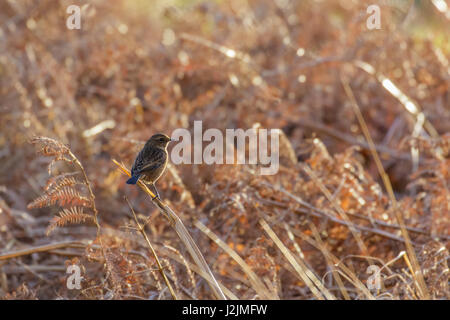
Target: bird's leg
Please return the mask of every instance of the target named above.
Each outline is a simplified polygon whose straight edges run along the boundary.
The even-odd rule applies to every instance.
[[[160,201],[161,199],[159,193],[154,183],[152,183],[152,185],[154,189],[155,193],[155,197],[152,198],[152,201],[156,199],[157,197]]]

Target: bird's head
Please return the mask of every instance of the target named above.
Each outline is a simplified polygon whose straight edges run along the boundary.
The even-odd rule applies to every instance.
[[[152,146],[165,149],[170,141],[172,141],[171,138],[164,134],[159,133],[154,135],[147,141],[147,143],[145,144]]]

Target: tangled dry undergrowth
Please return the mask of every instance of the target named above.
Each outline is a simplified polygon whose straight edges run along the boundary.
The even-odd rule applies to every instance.
[[[62,27],[69,1],[42,1],[3,1],[0,9],[0,298],[11,299],[218,299],[221,291],[229,299],[449,299],[450,179],[450,79],[448,18],[432,6],[396,8],[382,5],[382,30],[366,30],[366,1],[243,1],[196,2],[173,6],[139,2],[98,0],[83,8],[83,27],[79,32]],[[258,165],[171,165],[158,185],[165,205],[180,217],[204,257],[207,267],[194,257],[172,222],[142,189],[125,185],[126,178],[112,159],[130,165],[142,142],[155,132],[169,133],[180,127],[192,130],[194,120],[203,120],[203,128],[281,128],[280,171],[274,176],[258,176]],[[66,269],[72,264],[81,267],[81,289],[68,289]],[[380,271],[380,289],[370,289],[374,273]],[[209,267],[218,285],[206,274]]]

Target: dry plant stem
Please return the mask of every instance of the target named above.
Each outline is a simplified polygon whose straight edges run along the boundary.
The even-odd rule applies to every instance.
[[[359,232],[355,228],[353,224],[346,213],[334,199],[329,191],[325,186],[319,179],[311,168],[307,164],[303,164],[302,168],[309,177],[317,183],[322,192],[340,215],[346,223],[357,242],[358,246],[362,253],[364,255],[368,256],[367,248],[364,243]]]
[[[98,211],[95,204],[95,196],[91,187],[90,182],[88,178],[85,170],[83,166],[76,156],[74,155],[70,149],[69,150],[69,154],[72,158],[72,161],[78,165],[83,175],[84,180],[89,192],[91,200],[93,213],[94,213],[94,222],[96,226],[97,230],[96,238],[97,238],[100,244],[100,246],[102,254],[104,260],[106,264],[106,268],[110,268],[107,262],[106,255],[105,248],[104,248],[101,236],[101,228],[98,219]]]
[[[353,271],[347,267],[336,257],[327,249],[318,232],[317,229],[313,223],[310,223],[310,227],[316,240],[315,241],[311,238],[301,233],[298,233],[299,236],[306,241],[320,250],[326,259],[327,261],[331,261],[333,266],[333,270],[336,270],[337,273],[341,275],[354,285],[358,289],[370,300],[375,300],[375,298],[363,283],[359,279]],[[337,267],[339,267],[342,271],[338,270]]]
[[[312,215],[316,217],[325,217],[330,219],[334,222],[342,224],[346,224],[346,222],[332,216],[324,211],[309,204],[303,201],[282,188],[278,188],[265,183],[267,185],[273,188],[273,189],[284,193],[301,204],[307,208],[300,208],[294,209],[294,212],[299,214],[304,213]],[[351,216],[371,222],[373,224],[389,228],[398,229],[402,228],[399,225],[387,223],[374,218],[362,216],[361,214],[351,213],[347,212],[347,215]],[[404,239],[396,236],[383,230],[361,226],[357,224],[354,224],[355,228],[365,231],[371,232],[397,241],[404,242]],[[417,228],[410,227],[406,227],[408,231],[424,235],[435,238],[450,240],[450,236],[440,235],[431,236],[429,233]],[[287,209],[289,205],[273,200],[265,199],[258,195],[257,197],[259,201],[285,209]]]
[[[243,52],[238,51],[218,44],[206,39],[202,38],[198,36],[182,32],[179,37],[184,40],[191,41],[217,51],[221,53],[231,59],[237,59],[242,61],[248,64],[255,65],[251,63],[250,56]]]
[[[317,299],[324,300],[324,297],[329,300],[336,300],[336,297],[330,293],[310,270],[306,266],[300,259],[299,263],[295,258],[294,255],[290,252],[270,227],[265,220],[261,218],[259,222],[260,224],[269,236],[274,242],[296,271]]]
[[[96,225],[97,229],[97,235],[99,235],[100,231],[100,226],[98,220],[98,211],[95,204],[95,196],[93,192],[88,178],[84,168],[83,166],[76,156],[69,150],[69,155],[71,156],[72,160],[80,169],[83,175],[84,180],[89,192],[91,200],[93,213],[94,213],[94,221]]]
[[[330,259],[326,255],[325,257],[328,265],[331,269],[333,276],[335,279],[339,289],[341,292],[345,300],[351,300],[338,272],[336,270],[333,264]],[[298,245],[295,241],[294,235],[293,234],[287,223],[283,223],[285,228],[288,233],[289,237],[294,244],[294,246],[298,247]],[[299,253],[299,257],[302,257],[302,253],[298,250],[297,250]]]
[[[195,223],[196,227],[208,236],[212,240],[221,248],[232,258],[233,258],[247,275],[251,284],[252,284],[253,288],[260,297],[262,299],[278,300],[280,298],[270,292],[262,281],[258,277],[248,264],[240,257],[238,253],[231,248],[215,234],[201,222],[197,220]]]
[[[325,245],[320,238],[320,236],[317,231],[314,224],[310,223],[311,229],[317,240],[315,240],[300,231],[291,229],[291,232],[317,249],[321,251],[324,256],[332,262],[334,268],[338,267],[343,270],[335,270],[342,276],[346,279],[362,292],[367,298],[367,299],[374,300],[374,297],[366,287],[359,279],[354,272],[347,267],[335,256],[327,249]],[[269,216],[265,216],[267,220],[272,221],[272,220]]]
[[[331,300],[336,300],[336,297],[328,291],[328,290],[312,271],[307,267],[305,262],[302,260],[301,256],[295,257],[291,252],[283,243],[278,237],[273,230],[267,223],[263,218],[259,222],[269,236],[274,242],[280,250],[290,263],[300,277],[307,285],[313,293],[318,291],[313,285],[315,285],[319,291],[326,299]],[[323,298],[321,297],[317,299],[323,300]]]
[[[299,199],[297,199],[301,201],[301,204],[307,204],[305,208],[299,208],[293,209],[293,212],[297,214],[307,214],[316,217],[320,218],[324,217],[332,221],[346,226],[350,226],[350,225],[359,230],[373,233],[389,239],[404,243],[404,239],[388,232],[380,229],[366,227],[358,224],[353,223],[349,223],[331,215],[302,201]],[[262,202],[277,206],[278,208],[288,209],[288,205],[277,201],[273,200],[264,199],[257,195],[257,199]],[[411,243],[415,246],[419,245],[413,242]],[[281,191],[281,189],[275,189]]]
[[[423,299],[430,299],[429,291],[424,280],[422,271],[413,248],[411,241],[402,216],[400,212],[396,198],[394,194],[392,185],[388,176],[385,171],[377,152],[374,143],[362,114],[352,90],[347,82],[343,78],[341,81],[345,91],[350,101],[362,130],[365,137],[370,147],[371,152],[390,199],[398,222],[401,228],[402,235],[404,239],[408,255],[412,263],[412,275],[415,280],[414,282],[419,292],[419,296]]]
[[[45,265],[24,265],[22,266],[6,266],[2,267],[2,271],[8,274],[18,274],[30,272],[36,275],[37,272],[61,272],[66,273],[67,269],[64,265],[60,266],[50,265],[49,266]]]
[[[372,233],[383,237],[389,239],[404,243],[403,242],[405,241],[402,238],[392,234],[383,230],[361,226],[357,224],[349,223],[338,218],[325,214],[320,214],[316,213],[313,211],[309,211],[306,209],[302,208],[298,208],[293,211],[298,214],[303,213],[304,213],[317,217],[325,217],[331,221],[344,225],[348,227],[353,227],[358,230]],[[413,242],[411,243],[415,246],[419,245]]]
[[[331,269],[331,271],[335,280],[338,285],[339,289],[341,292],[345,300],[350,300],[350,296],[348,294],[347,290],[344,285],[338,271],[328,255],[324,255],[325,259],[326,260],[328,265]],[[317,231],[316,226],[312,223],[310,223],[311,229],[316,237],[316,240],[320,243],[322,247],[325,247]]]
[[[175,230],[177,234],[184,244],[194,261],[205,274],[205,278],[217,299],[226,300],[226,296],[225,296],[213,274],[196,243],[192,238],[181,220],[173,211],[173,210],[159,199],[155,197],[155,194],[142,182],[138,180],[138,185],[151,197],[153,204],[155,204],[162,214],[168,219],[170,224]],[[112,161],[120,168],[120,170],[128,176],[131,176],[129,170],[122,164],[113,159]]]
[[[183,255],[175,248],[167,244],[165,244],[164,247],[168,249],[178,255],[183,262],[184,266],[186,269],[191,286],[193,289],[193,294],[198,286],[195,280],[195,279],[194,275],[192,271],[189,267],[187,261]],[[178,285],[181,286],[181,284]]]
[[[281,187],[277,186],[264,182],[261,183],[275,190],[283,193],[297,202],[303,206],[309,209],[327,217],[330,217],[330,215],[320,209],[315,207],[299,198],[288,191]],[[400,225],[395,224],[387,223],[383,221],[376,219],[372,217],[368,217],[361,214],[347,212],[347,215],[351,216],[356,218],[365,220],[377,225],[389,228],[397,229],[401,229]],[[426,235],[430,237],[443,239],[450,240],[450,236],[440,235],[431,235],[427,232],[421,229],[406,226],[407,230],[414,233]],[[265,199],[258,195],[258,200],[273,205],[283,208],[289,207],[284,203],[272,200]],[[393,239],[397,240],[398,239],[395,235],[391,235]],[[400,240],[403,242],[403,239]]]
[[[346,142],[351,145],[358,145],[367,150],[370,150],[370,146],[366,142],[360,141],[352,136],[341,132],[330,127],[323,125],[323,124],[306,119],[298,119],[296,122],[303,126],[310,129],[315,130],[339,140]],[[383,145],[375,145],[378,152],[387,154],[391,157],[396,159],[410,161],[410,155],[406,153],[403,153],[385,146]]]
[[[18,257],[26,255],[29,255],[33,253],[41,252],[45,252],[57,249],[71,247],[84,248],[86,245],[81,242],[78,242],[70,241],[68,242],[62,242],[45,245],[34,247],[29,248],[12,252],[1,254],[0,255],[0,261]]]
[[[435,138],[440,137],[437,131],[429,121],[425,117],[423,113],[417,105],[405,94],[398,88],[395,85],[391,80],[382,74],[376,71],[374,67],[370,64],[364,61],[360,60],[353,61],[353,65],[363,70],[369,74],[375,77],[384,88],[393,96],[404,106],[406,111],[415,118],[415,123],[422,123],[432,137]],[[391,84],[388,87],[387,84]]]
[[[156,261],[158,268],[158,269],[166,284],[174,300],[177,300],[177,297],[166,275],[157,255],[144,229],[144,225],[141,225],[139,222],[135,212],[130,203],[127,197],[125,197],[126,200],[131,210],[136,224],[138,228],[138,230],[144,238],[154,257]]]
[[[185,294],[187,296],[193,300],[198,300],[198,298],[196,296],[183,286],[181,285],[179,285],[180,288]],[[168,279],[169,279],[174,282],[175,281],[171,275],[170,274],[166,275]]]
[[[208,281],[208,275],[204,274],[206,273],[196,265],[188,261],[184,261],[176,254],[170,250],[164,247],[159,247],[158,250],[159,252],[163,252],[165,255],[183,265],[187,264],[190,269],[196,273],[201,277]],[[239,300],[239,298],[225,286],[221,284],[219,284],[221,288],[227,297],[232,300]]]

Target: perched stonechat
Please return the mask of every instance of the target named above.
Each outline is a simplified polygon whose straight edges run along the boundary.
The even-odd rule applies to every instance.
[[[127,184],[136,184],[139,179],[143,182],[152,185],[155,191],[155,198],[160,198],[159,193],[155,185],[156,181],[161,177],[167,165],[169,156],[167,150],[168,143],[172,140],[165,134],[158,133],[152,136],[146,143],[137,156],[131,170],[131,178],[127,180]]]

